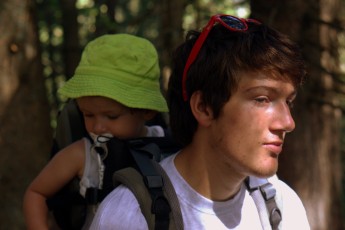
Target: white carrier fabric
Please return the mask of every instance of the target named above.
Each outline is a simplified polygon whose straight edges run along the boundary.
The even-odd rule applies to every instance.
[[[98,187],[99,183],[99,176],[98,174],[99,170],[98,157],[96,152],[95,151],[91,151],[91,145],[90,141],[86,138],[83,138],[85,143],[85,162],[83,175],[81,179],[79,184],[80,188],[80,193],[84,198],[88,187],[89,188],[92,187]],[[146,126],[147,128],[147,137],[164,137],[164,131],[162,127],[160,126]]]
[[[180,203],[184,225],[184,229],[191,230],[213,229],[262,230],[262,227],[257,209],[253,199],[243,185],[240,191],[233,199],[223,202],[214,202],[202,196],[190,187],[177,171],[173,162],[176,155],[172,155],[161,162],[176,191]],[[101,204],[90,229],[100,230],[115,229],[131,229],[144,230],[148,229],[145,219],[141,213],[139,205],[134,196],[125,186],[120,186],[109,194]],[[276,189],[283,220],[278,229],[285,230],[297,229],[300,230],[310,230],[304,207],[294,191],[283,182],[274,177],[271,181]]]

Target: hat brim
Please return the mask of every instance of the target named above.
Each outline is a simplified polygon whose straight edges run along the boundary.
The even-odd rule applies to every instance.
[[[160,112],[168,112],[168,108],[165,100],[160,91],[159,83],[157,82],[147,81],[129,85],[119,81],[114,81],[114,79],[106,76],[99,76],[87,75],[87,76],[78,74],[74,76],[59,89],[59,93],[70,98],[76,98],[86,96],[103,96],[114,100],[128,107],[133,108],[148,109]],[[143,85],[147,85],[149,87],[143,87]]]

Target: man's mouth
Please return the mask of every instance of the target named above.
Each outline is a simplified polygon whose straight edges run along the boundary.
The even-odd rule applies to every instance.
[[[281,153],[282,149],[283,143],[282,141],[275,141],[273,142],[268,142],[263,144],[266,149],[267,149],[276,156],[277,156]]]

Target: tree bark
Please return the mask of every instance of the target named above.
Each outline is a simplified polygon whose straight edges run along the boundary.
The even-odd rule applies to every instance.
[[[5,229],[24,229],[24,223],[22,213],[22,200],[23,194],[27,186],[46,162],[51,144],[51,138],[52,134],[50,126],[49,109],[42,72],[36,24],[33,14],[35,0],[2,0],[0,4],[0,29],[1,33],[0,40],[0,125],[0,146],[1,150],[0,159],[0,205],[1,209],[0,214],[0,220],[1,226]]]
[[[183,18],[185,10],[184,9],[187,4],[185,0],[180,0],[172,1],[166,0],[160,2],[157,12],[159,12],[160,23],[159,30],[159,37],[157,40],[157,50],[158,48],[161,63],[162,77],[162,81],[163,90],[166,91],[167,89],[168,79],[170,75],[172,53],[176,48],[184,39],[184,32],[182,26],[183,22]]]
[[[317,2],[310,0],[305,1],[293,0],[256,0],[251,2],[252,16],[288,35],[299,44],[302,49],[307,65],[309,78],[297,98],[296,106],[293,112],[296,124],[296,128],[294,132],[288,135],[280,161],[278,175],[292,187],[293,187],[300,196],[306,208],[309,221],[312,230],[344,229],[341,213],[341,193],[342,189],[341,168],[340,133],[341,111],[339,97],[335,92],[337,85],[334,78],[339,72],[339,58],[337,52],[338,44],[337,31],[334,26],[339,19],[340,0],[322,0]]]
[[[61,6],[61,10],[63,14],[62,21],[63,30],[64,32],[63,53],[65,68],[65,75],[67,79],[73,75],[76,68],[79,63],[81,55],[81,50],[79,40],[79,27],[77,19],[78,13],[76,7],[76,0],[62,0],[60,2]]]

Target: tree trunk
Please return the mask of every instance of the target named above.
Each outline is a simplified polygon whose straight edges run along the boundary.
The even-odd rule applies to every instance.
[[[252,17],[258,19],[267,24],[274,27],[288,35],[300,45],[307,63],[308,71],[308,79],[304,87],[299,93],[293,114],[296,122],[296,130],[287,136],[284,152],[281,156],[278,174],[281,178],[294,188],[301,198],[306,208],[309,221],[313,230],[343,229],[341,214],[341,172],[340,125],[342,114],[339,108],[340,102],[335,92],[337,85],[334,78],[339,72],[339,58],[337,52],[338,45],[337,30],[331,25],[339,19],[340,1],[336,0],[320,1],[316,2],[311,0],[304,1],[294,0],[251,0]]]
[[[76,68],[80,61],[81,51],[79,41],[79,26],[77,21],[78,13],[76,7],[76,0],[63,0],[60,1],[62,13],[63,13],[62,22],[64,32],[63,53],[65,68],[65,76],[68,78],[72,77]]]
[[[46,162],[51,144],[51,138],[52,134],[50,126],[49,109],[42,71],[38,42],[36,23],[33,17],[33,13],[35,0],[2,0],[0,4],[0,29],[1,33],[0,40],[0,143],[1,152],[0,157],[0,205],[1,209],[0,214],[0,221],[2,229],[24,229],[24,223],[22,213],[22,200],[23,194],[27,186]]]
[[[176,48],[184,39],[184,32],[182,28],[184,12],[186,11],[184,9],[187,1],[183,0],[179,0],[173,1],[166,0],[160,2],[157,12],[159,12],[160,23],[159,30],[160,31],[159,36],[157,40],[157,48],[159,52],[161,63],[160,62],[162,73],[162,83],[164,91],[167,91],[168,78],[170,75],[172,53]]]

